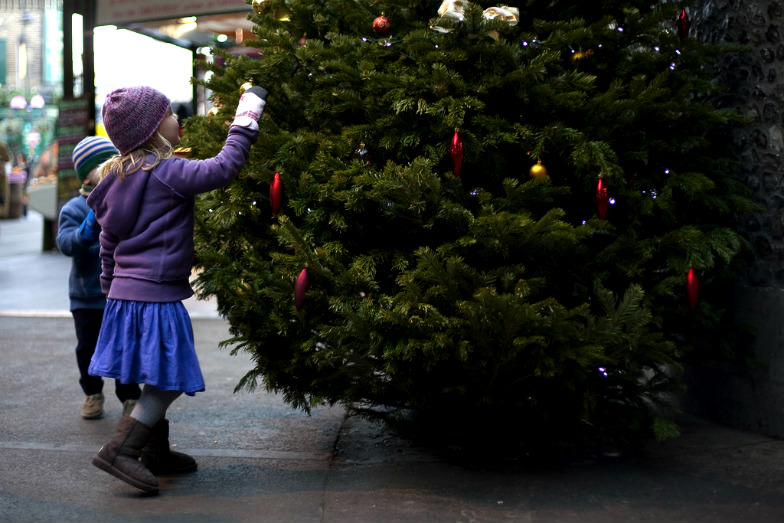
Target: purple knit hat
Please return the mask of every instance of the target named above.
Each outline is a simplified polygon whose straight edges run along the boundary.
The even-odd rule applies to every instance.
[[[108,94],[103,105],[102,114],[104,126],[109,137],[121,154],[125,155],[136,149],[151,138],[163,120],[171,105],[171,101],[162,92],[150,87],[140,86],[116,89]]]

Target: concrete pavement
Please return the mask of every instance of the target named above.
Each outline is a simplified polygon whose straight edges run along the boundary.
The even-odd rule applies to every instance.
[[[287,406],[280,396],[262,391],[233,393],[234,385],[252,364],[245,354],[234,356],[217,345],[229,336],[227,324],[215,314],[213,303],[189,300],[197,348],[207,385],[206,392],[176,400],[169,412],[172,445],[196,457],[200,468],[195,474],[162,478],[159,495],[148,496],[90,465],[91,456],[110,436],[121,413],[110,382],[105,383],[106,415],[98,421],[82,420],[78,414],[82,399],[73,351],[75,340],[67,299],[68,258],[56,252],[40,252],[41,217],[32,212],[28,218],[0,222],[0,522],[292,522],[355,523],[580,521],[591,522],[784,522],[784,442],[694,419],[686,419],[680,440],[647,446],[635,457],[612,458],[533,469],[501,467],[488,463],[461,466],[439,451],[412,446],[382,426],[354,417],[339,407],[316,407],[310,416]]]
[[[8,315],[10,310],[17,316],[50,317],[54,316],[70,318],[68,292],[68,277],[71,259],[56,251],[42,251],[44,222],[42,215],[30,209],[28,217],[15,220],[0,220],[0,302],[0,314]],[[192,318],[218,318],[214,303],[209,301],[200,301],[194,297],[184,302]]]

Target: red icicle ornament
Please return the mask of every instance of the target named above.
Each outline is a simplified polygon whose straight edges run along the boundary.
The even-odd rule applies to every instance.
[[[699,294],[699,280],[693,268],[690,268],[687,275],[687,292],[689,304],[691,309],[695,308],[698,300]]]
[[[596,196],[598,211],[598,216],[600,220],[604,220],[606,215],[607,208],[609,200],[608,192],[601,176],[598,181],[596,192]]]
[[[683,40],[687,39],[688,37],[690,25],[691,24],[686,11],[684,7],[676,20],[677,28],[677,32],[679,37]]]
[[[297,311],[299,311],[304,303],[305,295],[309,285],[309,278],[308,274],[307,267],[303,268],[298,277],[295,286],[295,306]]]
[[[455,130],[449,150],[452,157],[453,163],[453,171],[455,176],[458,177],[462,166],[463,156],[463,143],[459,136],[458,129]]]
[[[281,189],[280,175],[277,171],[274,176],[273,180],[270,186],[270,201],[273,214],[277,215],[280,207]]]

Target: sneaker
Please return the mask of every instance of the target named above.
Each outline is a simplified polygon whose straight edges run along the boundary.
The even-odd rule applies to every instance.
[[[132,399],[128,399],[123,402],[123,408],[122,415],[125,416],[129,416],[133,409],[136,404],[137,400]]]
[[[104,395],[101,392],[96,394],[88,395],[86,397],[81,410],[81,417],[85,419],[95,419],[100,418],[103,414]]]

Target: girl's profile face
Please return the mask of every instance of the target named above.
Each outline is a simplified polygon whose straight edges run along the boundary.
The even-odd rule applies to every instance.
[[[170,107],[166,115],[158,128],[158,132],[171,143],[172,146],[177,146],[180,142],[180,126],[176,115],[172,111]]]

